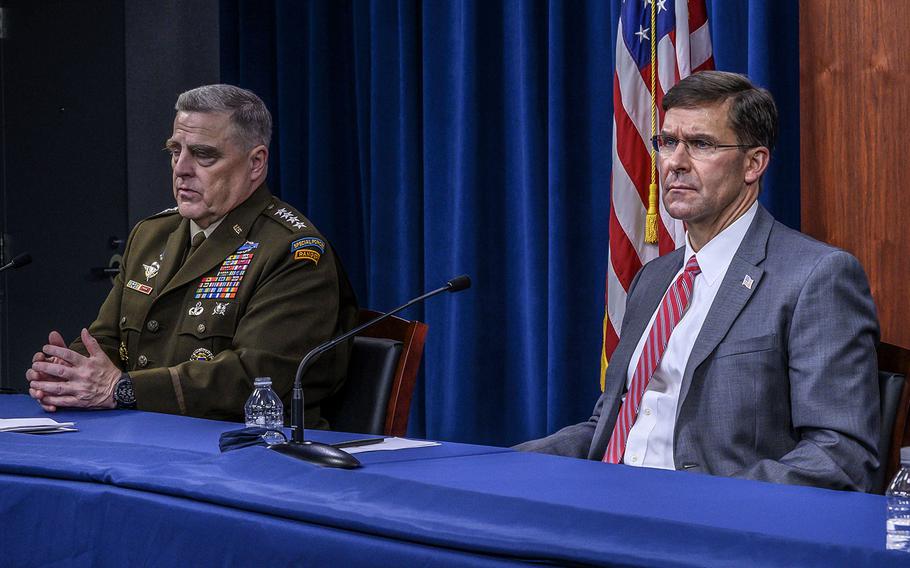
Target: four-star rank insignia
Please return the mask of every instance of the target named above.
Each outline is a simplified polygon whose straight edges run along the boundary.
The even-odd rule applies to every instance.
[[[296,230],[306,228],[306,224],[296,216],[294,212],[283,207],[273,212],[273,215],[282,219]]]

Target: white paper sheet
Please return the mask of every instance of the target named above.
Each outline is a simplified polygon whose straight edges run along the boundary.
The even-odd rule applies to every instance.
[[[73,422],[58,422],[49,418],[20,418],[18,419],[0,419],[0,432],[39,433],[50,433],[76,431]]]
[[[341,448],[347,453],[352,454],[375,451],[386,451],[435,446],[442,445],[438,442],[421,440],[412,440],[396,437],[387,437],[384,442],[362,446],[355,447]]]

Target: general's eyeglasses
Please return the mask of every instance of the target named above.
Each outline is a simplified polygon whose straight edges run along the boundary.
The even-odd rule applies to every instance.
[[[684,145],[687,151],[692,158],[707,158],[713,155],[719,150],[734,148],[751,148],[755,145],[727,144],[718,144],[712,141],[703,139],[681,139],[666,135],[656,135],[651,138],[651,143],[655,150],[663,156],[673,155],[680,143]]]

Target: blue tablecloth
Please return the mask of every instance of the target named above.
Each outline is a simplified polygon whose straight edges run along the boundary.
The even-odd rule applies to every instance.
[[[0,557],[14,565],[182,564],[225,565],[305,564],[310,565],[495,565],[529,562],[584,565],[689,566],[723,565],[876,566],[909,564],[910,556],[884,550],[885,499],[878,496],[779,485],[514,452],[500,448],[446,443],[438,447],[358,454],[365,466],[353,471],[322,469],[257,447],[218,454],[218,435],[239,425],[145,412],[63,412],[54,418],[75,421],[81,432],[55,435],[0,434],[0,516]],[[38,416],[41,410],[25,397],[0,397],[0,417]],[[330,442],[347,434],[308,432],[312,437]]]

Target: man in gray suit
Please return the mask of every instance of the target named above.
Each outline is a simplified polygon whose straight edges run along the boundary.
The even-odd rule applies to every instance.
[[[565,428],[548,437],[518,445],[518,449],[644,466],[849,490],[869,490],[878,462],[876,449],[880,425],[876,354],[879,327],[865,274],[854,256],[781,225],[757,202],[762,174],[766,171],[777,132],[777,110],[769,92],[753,86],[744,75],[704,71],[682,80],[663,98],[664,124],[653,143],[658,153],[665,209],[688,226],[686,245],[645,265],[630,286],[619,344],[610,361],[604,391],[588,421]]]

